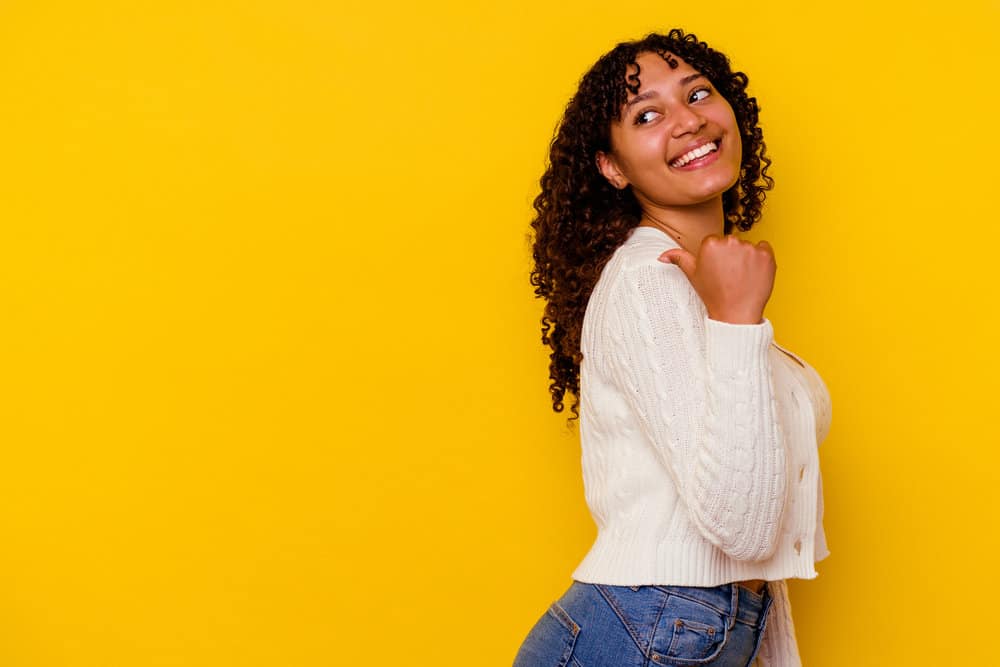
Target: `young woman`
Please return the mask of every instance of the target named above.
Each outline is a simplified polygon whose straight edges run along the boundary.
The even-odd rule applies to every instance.
[[[789,666],[800,665],[785,578],[816,578],[814,563],[828,555],[822,525],[822,490],[817,449],[830,428],[830,396],[814,368],[774,343],[772,324],[762,315],[772,290],[777,265],[770,245],[741,240],[731,232],[749,230],[759,218],[765,193],[772,185],[755,99],[746,95],[747,76],[731,70],[727,57],[677,29],[616,46],[585,74],[560,123],[535,205],[533,286],[547,302],[541,340],[551,347],[550,388],[555,411],[563,411],[566,393],[576,396],[571,412],[579,418],[586,499],[598,529],[597,540],[572,575],[573,585],[541,615],[518,650],[515,667],[643,667],[652,665]]]

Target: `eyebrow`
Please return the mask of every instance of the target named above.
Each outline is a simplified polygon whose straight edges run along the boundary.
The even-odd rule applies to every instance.
[[[649,90],[634,97],[625,104],[624,111],[628,111],[632,106],[651,98],[659,96],[655,90]],[[682,87],[699,78],[703,78],[703,74],[697,72],[681,79],[677,85]]]

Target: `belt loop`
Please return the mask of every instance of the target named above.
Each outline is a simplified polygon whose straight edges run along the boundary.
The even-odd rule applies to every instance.
[[[733,629],[737,618],[739,609],[738,605],[739,595],[739,587],[737,583],[733,582],[730,584],[731,588],[731,613],[728,626],[729,631]]]

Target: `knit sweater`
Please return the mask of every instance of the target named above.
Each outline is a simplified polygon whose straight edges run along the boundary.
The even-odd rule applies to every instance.
[[[668,585],[713,586],[746,579],[767,579],[774,598],[755,666],[792,667],[800,665],[785,578],[816,578],[815,563],[828,555],[822,524],[823,506],[818,446],[828,434],[831,420],[831,398],[821,378],[809,364],[774,342],[773,327],[767,317],[757,324],[732,324],[710,319],[702,301],[679,266],[657,261],[663,251],[681,246],[657,227],[636,227],[607,263],[588,301],[582,332],[580,435],[586,500],[598,530],[596,541],[572,575],[576,581],[614,585]]]

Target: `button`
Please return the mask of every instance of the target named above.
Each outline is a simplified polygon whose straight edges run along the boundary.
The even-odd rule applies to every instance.
[[[799,471],[799,480],[802,481],[804,476],[805,466],[804,464],[800,466]]]
[[[793,545],[796,552],[798,555],[801,551],[801,540],[797,539]]]

